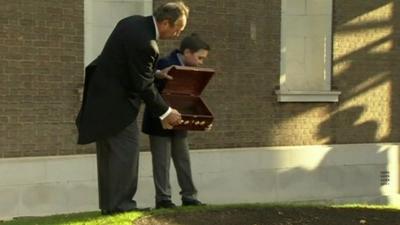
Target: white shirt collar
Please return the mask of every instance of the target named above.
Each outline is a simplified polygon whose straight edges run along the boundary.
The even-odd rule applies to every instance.
[[[178,60],[183,67],[185,65],[183,59],[183,54],[179,53],[177,53],[177,56]]]
[[[156,40],[159,40],[160,36],[159,38],[159,33],[157,24],[156,20],[154,16],[152,16],[153,21],[154,23],[156,34]]]

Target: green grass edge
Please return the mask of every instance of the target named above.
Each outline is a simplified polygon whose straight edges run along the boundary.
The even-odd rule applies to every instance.
[[[217,211],[229,209],[249,209],[272,208],[276,209],[283,208],[300,208],[304,207],[325,208],[358,208],[363,209],[363,208],[379,210],[400,210],[400,206],[388,205],[376,205],[354,204],[333,205],[323,204],[284,203],[247,203],[245,204],[213,205],[197,207],[178,207],[174,209],[162,209],[145,212],[132,212],[108,216],[104,216],[98,212],[90,212],[66,214],[42,217],[22,217],[13,219],[13,220],[0,222],[0,225],[132,225],[132,223],[138,219],[145,217],[152,216],[165,215],[177,213],[187,213],[211,211]]]

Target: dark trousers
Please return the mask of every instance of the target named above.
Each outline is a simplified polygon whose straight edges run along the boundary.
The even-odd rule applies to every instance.
[[[192,176],[188,142],[186,137],[174,136],[170,137],[154,136],[150,135],[150,144],[152,156],[153,176],[156,193],[156,202],[164,200],[171,200],[171,192],[170,179],[169,175],[171,158],[173,160],[178,180],[179,185],[181,188],[181,193],[182,198],[187,200],[196,199],[197,190],[193,182]]]
[[[115,135],[98,141],[96,142],[97,154],[99,201],[99,206],[101,210],[118,211],[128,211],[136,208],[136,203],[133,199],[137,189],[138,177],[139,151],[138,137],[139,133],[136,120],[123,130]]]

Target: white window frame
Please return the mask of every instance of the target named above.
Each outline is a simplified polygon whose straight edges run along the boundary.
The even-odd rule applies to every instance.
[[[338,102],[341,91],[335,91],[331,89],[332,64],[332,26],[333,0],[282,0],[281,25],[281,54],[280,77],[280,88],[276,92],[278,102]]]

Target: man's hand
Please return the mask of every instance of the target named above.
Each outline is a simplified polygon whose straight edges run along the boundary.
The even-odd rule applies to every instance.
[[[168,116],[164,118],[161,122],[164,129],[172,129],[173,127],[174,126],[179,125],[181,122],[181,115],[176,109],[172,109],[172,110],[168,115]]]
[[[162,70],[157,70],[155,74],[155,77],[158,79],[164,79],[173,80],[173,77],[169,75],[168,74],[169,70],[173,67],[171,66],[166,68],[165,68]]]
[[[165,119],[163,120],[161,120],[162,128],[165,129],[173,129],[173,126],[167,123]]]

